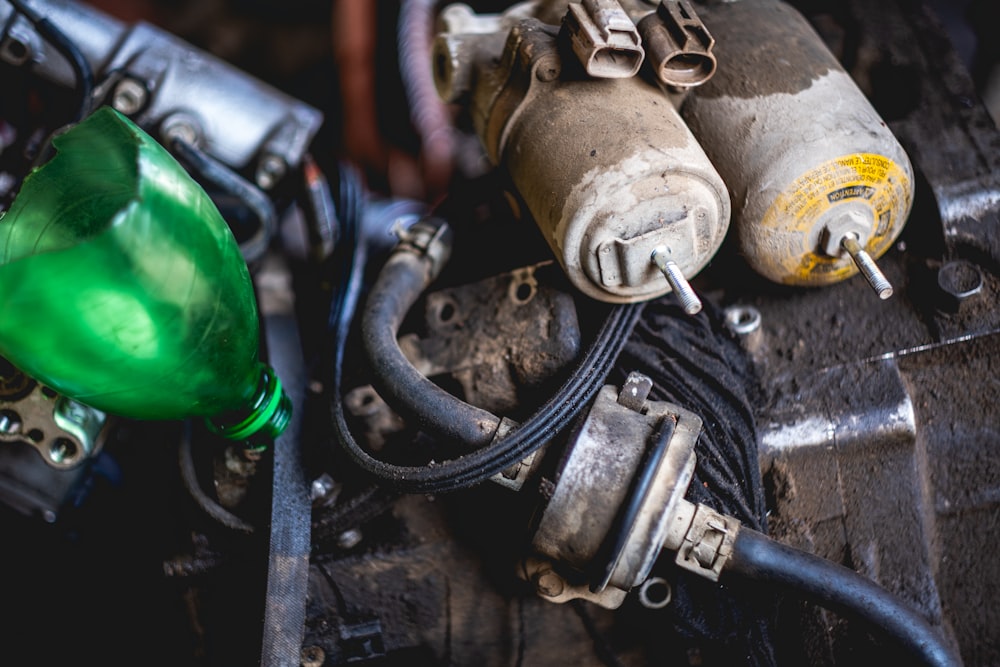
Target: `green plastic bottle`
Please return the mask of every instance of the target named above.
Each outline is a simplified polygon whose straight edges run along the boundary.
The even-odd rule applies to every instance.
[[[0,354],[29,375],[69,397],[104,411],[135,419],[169,420],[205,416],[215,431],[230,439],[252,442],[256,446],[280,435],[290,419],[291,405],[272,369],[259,361],[259,320],[249,272],[231,231],[210,198],[165,149],[124,116],[105,106],[52,140],[57,154],[27,177],[9,211],[0,218]]]

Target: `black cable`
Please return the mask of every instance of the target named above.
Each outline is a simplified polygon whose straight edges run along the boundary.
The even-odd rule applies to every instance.
[[[259,224],[258,228],[250,238],[240,244],[240,249],[247,264],[258,261],[266,252],[277,230],[277,215],[274,205],[265,193],[227,166],[191,144],[176,137],[170,143],[171,149],[194,174],[196,179],[210,183],[242,202],[258,220]]]
[[[202,488],[197,476],[193,460],[192,443],[192,427],[190,422],[185,422],[183,429],[183,434],[179,445],[178,458],[182,481],[189,494],[199,507],[211,518],[226,528],[246,534],[254,533],[254,527],[246,521],[230,512],[207,494]]]
[[[361,232],[361,220],[363,212],[363,194],[360,178],[350,166],[342,165],[340,171],[337,196],[335,202],[337,217],[340,223],[335,261],[340,270],[333,284],[340,287],[334,292],[329,323],[332,333],[333,364],[335,389],[335,403],[339,402],[340,369],[342,368],[345,348],[351,324],[360,296],[367,256],[366,247]]]
[[[77,45],[70,40],[57,26],[20,0],[9,0],[12,7],[33,25],[41,37],[51,44],[68,62],[74,73],[78,90],[81,97],[81,103],[74,120],[81,120],[89,112],[94,83],[94,78],[91,66]]]
[[[961,667],[962,661],[926,619],[889,592],[853,570],[818,556],[788,546],[749,528],[741,528],[735,541],[731,558],[723,571],[772,586],[779,586],[801,594],[821,606],[866,621],[899,643],[923,664],[938,667]]]
[[[333,576],[321,562],[314,561],[315,565],[328,585],[335,597],[339,616],[342,621],[347,621],[348,612],[346,601],[340,588]]]

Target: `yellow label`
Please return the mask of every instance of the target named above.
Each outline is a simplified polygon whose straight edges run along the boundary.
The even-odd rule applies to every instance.
[[[873,257],[880,257],[895,239],[910,210],[911,200],[911,182],[905,170],[893,161],[881,155],[858,152],[829,160],[799,177],[777,197],[761,221],[762,227],[801,235],[801,249],[791,246],[786,256],[773,258],[782,268],[789,284],[815,284],[836,282],[854,273],[855,268],[850,260],[816,254],[814,229],[818,220],[832,208],[847,201],[865,204],[872,210],[876,224],[874,232],[867,242],[866,249]]]

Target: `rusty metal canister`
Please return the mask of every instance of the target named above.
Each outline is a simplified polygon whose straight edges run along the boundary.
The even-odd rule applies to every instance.
[[[542,94],[529,101],[510,122],[502,157],[518,190],[573,283],[590,296],[613,303],[647,300],[672,290],[650,258],[653,251],[661,247],[687,278],[696,275],[716,253],[728,230],[731,203],[724,183],[666,96],[659,89],[637,77],[629,79],[553,81]]]
[[[741,253],[756,271],[774,282],[797,285],[826,285],[842,280],[859,271],[846,247],[857,248],[876,258],[882,255],[898,237],[910,212],[913,193],[913,170],[905,152],[865,96],[804,17],[781,0],[742,0],[699,7],[699,14],[716,40],[717,75],[690,94],[681,112],[730,189],[733,206],[733,222]]]

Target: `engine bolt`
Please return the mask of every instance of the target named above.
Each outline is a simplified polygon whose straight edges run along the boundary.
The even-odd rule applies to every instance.
[[[148,101],[149,94],[145,86],[140,82],[132,78],[126,77],[121,80],[116,86],[112,96],[111,105],[114,109],[127,116],[131,116],[141,111]]]
[[[659,246],[652,251],[651,260],[661,271],[680,301],[686,313],[690,315],[696,315],[702,308],[702,303],[684,276],[677,264],[668,258],[668,250],[663,246]]]

